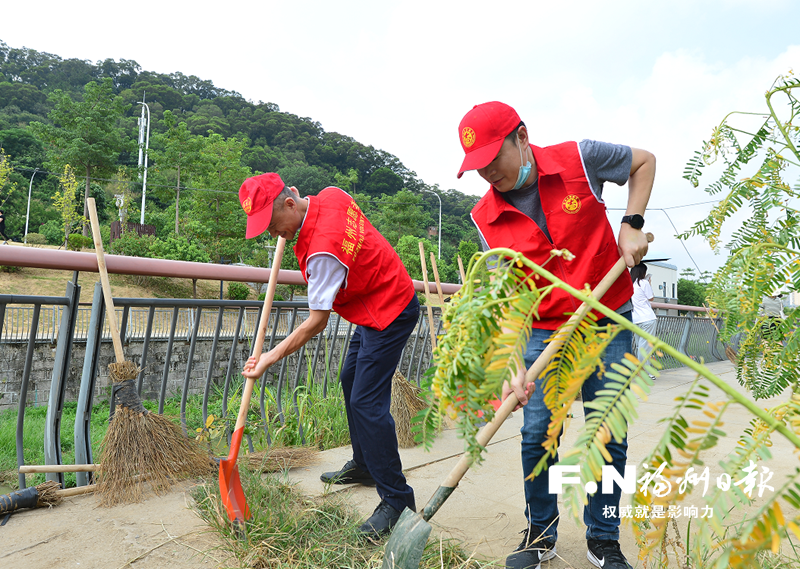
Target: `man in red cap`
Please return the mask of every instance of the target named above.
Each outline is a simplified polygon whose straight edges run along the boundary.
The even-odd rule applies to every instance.
[[[498,101],[477,105],[465,115],[459,126],[459,137],[465,156],[457,177],[473,169],[492,186],[471,212],[484,248],[507,247],[522,252],[533,261],[543,265],[553,249],[567,249],[576,256],[570,263],[557,256],[548,263],[549,270],[576,288],[594,287],[622,256],[630,268],[639,262],[647,250],[647,239],[642,230],[644,214],[653,185],[656,163],[653,154],[640,149],[594,141],[568,142],[542,148],[530,144],[527,129],[514,109]],[[545,453],[543,446],[551,414],[543,399],[542,378],[525,386],[523,369],[530,367],[544,349],[546,340],[578,307],[572,296],[558,289],[541,303],[524,356],[525,366],[503,387],[503,399],[515,391],[523,407],[524,421],[521,447],[523,474],[526,478]],[[549,493],[547,475],[524,481],[527,525],[521,545],[506,559],[507,568],[539,569],[541,562],[555,557],[558,519],[557,495]],[[589,562],[602,569],[630,569],[619,545],[619,505],[621,489],[615,484],[613,494],[592,493],[584,510]],[[618,241],[607,219],[602,193],[605,181],[628,186],[627,210],[621,221]],[[606,306],[630,319],[632,288],[630,276],[625,272],[601,299]],[[631,349],[631,332],[622,332],[611,342],[604,355],[605,367],[620,360]],[[612,457],[611,464],[622,476],[626,462],[627,439],[619,443],[613,440],[606,447]],[[582,386],[582,401],[590,402],[603,387],[603,379],[594,373]]]
[[[325,188],[317,195],[301,199],[296,188],[287,188],[277,174],[269,173],[247,179],[241,187],[239,197],[247,218],[246,238],[252,238],[266,231],[272,236],[281,236],[289,241],[298,238],[294,248],[303,276],[308,284],[309,318],[273,349],[247,362],[242,375],[257,378],[283,358],[296,351],[325,328],[332,309],[356,326],[340,377],[354,456],[339,471],[323,473],[322,482],[337,484],[359,483],[376,485],[381,502],[360,529],[363,534],[376,537],[391,531],[405,506],[415,511],[414,493],[403,475],[390,403],[392,378],[406,342],[418,320],[419,305],[411,278],[394,249],[370,223],[351,196],[336,187]]]

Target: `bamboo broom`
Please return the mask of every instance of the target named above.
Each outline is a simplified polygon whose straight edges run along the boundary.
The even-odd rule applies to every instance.
[[[110,379],[117,394],[119,404],[101,445],[101,459],[97,474],[98,488],[103,506],[140,501],[145,494],[143,481],[147,480],[153,492],[160,494],[166,492],[176,479],[210,473],[211,464],[208,456],[194,441],[190,441],[176,424],[161,415],[149,412],[143,407],[135,386],[135,380],[140,370],[136,364],[125,360],[117,324],[114,304],[107,273],[94,198],[88,198],[87,203],[108,319],[117,362],[108,365]]]

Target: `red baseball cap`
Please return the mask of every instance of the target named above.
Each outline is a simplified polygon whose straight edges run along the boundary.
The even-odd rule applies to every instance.
[[[274,200],[281,192],[286,185],[277,173],[266,173],[261,175],[251,177],[245,180],[239,191],[239,197],[241,205],[248,217],[247,219],[246,238],[248,239],[258,236],[266,230],[271,220]]]
[[[459,136],[462,147],[466,155],[464,159],[457,177],[461,177],[465,171],[479,169],[488,165],[498,154],[505,138],[518,126],[521,121],[520,117],[512,107],[500,102],[493,101],[474,106],[464,117],[459,124]]]

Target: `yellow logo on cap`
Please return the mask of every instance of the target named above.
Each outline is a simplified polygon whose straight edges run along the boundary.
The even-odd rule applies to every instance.
[[[475,142],[476,137],[475,132],[471,127],[465,127],[462,131],[462,138],[463,144],[466,148],[470,148]]]
[[[576,214],[581,208],[581,203],[580,199],[577,195],[571,194],[566,196],[562,202],[562,208],[565,213],[572,214]]]
[[[242,206],[245,212],[248,214],[251,212],[252,208],[252,202],[251,198],[248,197],[242,202]]]

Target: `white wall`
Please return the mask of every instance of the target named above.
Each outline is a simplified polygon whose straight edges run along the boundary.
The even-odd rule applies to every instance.
[[[647,272],[652,276],[650,281],[656,301],[669,302],[677,303],[677,286],[678,276],[677,267],[665,262],[651,262],[646,264],[648,268]]]

